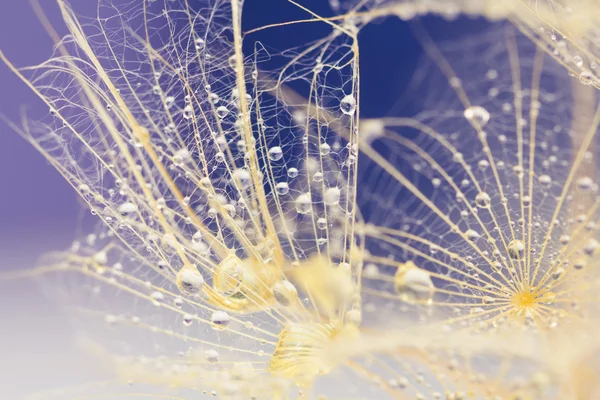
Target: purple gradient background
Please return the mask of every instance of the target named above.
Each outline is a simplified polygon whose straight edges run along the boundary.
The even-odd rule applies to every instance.
[[[77,225],[78,207],[77,197],[57,171],[53,170],[36,150],[5,124],[0,123],[0,234],[0,263],[4,269],[18,268],[17,264],[33,264],[40,251],[63,248],[72,240]],[[29,2],[21,0],[3,0],[3,11],[0,15],[0,46],[9,60],[18,66],[32,65],[43,61],[51,54],[53,43],[37,19]],[[48,113],[45,106],[6,66],[0,65],[1,94],[0,99],[0,112],[10,120],[17,122],[21,120],[21,114],[24,110],[35,118]],[[58,8],[54,2],[43,2],[45,12],[60,34],[65,34]]]
[[[81,210],[74,192],[58,172],[51,168],[37,151],[4,123],[0,121],[0,273],[13,270],[25,270],[33,267],[38,257],[47,251],[66,248],[75,237]],[[58,312],[56,305],[42,294],[34,280],[0,281],[0,398],[11,400],[35,391],[102,378],[102,374],[91,360],[73,344],[71,331],[64,316]],[[8,58],[18,67],[42,62],[51,54],[53,42],[37,19],[29,2],[25,0],[3,0],[0,15],[0,47]],[[46,108],[7,67],[0,65],[0,113],[10,120],[18,122],[24,109],[34,118],[47,114]],[[46,14],[60,34],[66,34],[57,5],[52,1],[41,1]],[[84,13],[92,13],[97,1],[85,0],[77,2],[77,9]],[[91,367],[81,369],[82,363]]]

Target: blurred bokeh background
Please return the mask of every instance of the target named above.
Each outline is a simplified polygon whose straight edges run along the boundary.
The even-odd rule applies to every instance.
[[[32,269],[41,255],[49,251],[66,248],[86,227],[81,222],[88,213],[80,204],[73,190],[37,151],[4,123],[0,123],[0,273]],[[33,278],[0,282],[0,397],[10,399],[35,391],[88,380],[101,380],[104,374],[93,358],[77,350],[67,319],[52,301],[44,296]],[[411,112],[405,93],[422,52],[407,23],[392,18],[368,25],[361,34],[361,116],[370,117]],[[22,0],[3,0],[0,15],[0,48],[15,65],[22,66],[41,63],[52,54],[53,41],[37,18],[30,2]],[[0,65],[0,114],[17,124],[23,118],[44,118],[49,113],[46,107],[6,66]],[[282,29],[269,29],[248,36],[245,43],[247,53],[252,50],[256,41],[260,41],[267,49],[280,50],[316,39],[327,33],[331,29],[323,24],[299,24]],[[267,24],[308,18],[306,13],[285,0],[247,0],[244,7],[244,31]],[[447,38],[473,32],[485,26],[485,21],[463,19],[450,23],[435,17],[427,17],[423,22],[432,35]],[[67,34],[55,1],[39,1],[46,16],[60,35]],[[90,17],[95,16],[98,0],[71,0],[77,13]],[[326,0],[306,0],[301,3],[324,16],[333,15]],[[112,5],[124,2],[130,4],[132,0],[111,0]]]

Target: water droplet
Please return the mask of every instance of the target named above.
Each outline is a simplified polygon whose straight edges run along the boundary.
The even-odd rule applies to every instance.
[[[86,184],[80,184],[78,187],[78,189],[82,195],[86,195],[90,193],[90,187]]]
[[[293,168],[289,168],[287,173],[288,177],[292,178],[292,179],[297,177],[298,175],[298,170],[299,169],[291,167]]]
[[[137,205],[131,202],[127,202],[122,204],[118,207],[118,212],[122,214],[126,214],[136,212],[138,209]]]
[[[596,82],[596,78],[592,72],[585,70],[587,71],[582,71],[579,76],[579,80],[582,84],[586,85],[590,85]]]
[[[192,324],[194,317],[190,314],[187,313],[183,315],[183,322],[184,326],[189,326]]]
[[[250,173],[247,169],[243,168],[237,168],[232,174],[232,178],[234,182],[242,188],[245,189],[249,188],[251,184],[251,177]]]
[[[211,103],[217,105],[220,100],[220,98],[218,94],[216,93],[211,93],[213,92],[209,93],[209,100]]]
[[[236,57],[237,56],[233,55],[228,58],[228,63],[229,65],[234,71],[237,70],[237,64]]]
[[[593,180],[589,177],[585,176],[586,177],[582,177],[577,180],[577,185],[580,190],[584,191],[588,191],[592,189],[594,185],[594,184]]]
[[[293,284],[286,280],[282,280],[275,283],[273,287],[273,294],[278,303],[283,306],[289,306],[296,302],[298,297],[297,289]]]
[[[464,117],[476,128],[484,128],[490,120],[490,115],[488,111],[484,108],[480,106],[472,106],[465,109],[464,113]]]
[[[320,153],[322,156],[326,156],[330,154],[331,149],[329,145],[330,144],[324,143],[320,145]]]
[[[478,162],[478,166],[481,171],[486,171],[489,166],[490,165],[488,161],[486,160],[481,160]]]
[[[520,240],[514,240],[509,243],[508,248],[508,253],[510,258],[516,260],[522,260],[524,256],[525,246],[525,244]]]
[[[164,295],[162,292],[158,291],[153,291],[150,296],[152,300],[152,302],[155,306],[159,306],[160,304],[164,299]]]
[[[108,261],[108,257],[106,251],[99,251],[93,255],[93,261],[101,265],[105,265]]]
[[[182,298],[178,297],[176,297],[173,301],[174,306],[180,309],[183,307],[183,303],[184,303]]]
[[[301,214],[306,214],[310,212],[311,210],[311,200],[310,195],[305,193],[298,196],[295,201],[295,204],[297,212]]]
[[[585,244],[583,250],[585,254],[590,255],[590,256],[594,254],[595,250],[599,247],[600,243],[595,239],[592,238]]]
[[[191,105],[186,105],[183,110],[182,113],[184,119],[188,120],[192,118],[193,116],[193,109]]]
[[[281,147],[277,146],[273,146],[275,147],[271,147],[268,152],[269,156],[269,159],[272,161],[277,161],[282,159],[283,155],[283,153]]]
[[[227,328],[231,321],[231,317],[226,312],[222,311],[216,311],[212,313],[211,318],[211,325],[213,329],[218,330],[223,330]]]
[[[453,152],[452,160],[455,162],[459,163],[463,162],[464,158],[463,154],[460,152],[455,152],[454,154]]]
[[[173,96],[167,96],[165,99],[165,106],[168,110],[169,109],[175,104],[175,97]]]
[[[581,257],[577,257],[573,263],[573,267],[578,270],[585,268],[586,262],[585,258]]]
[[[407,262],[399,265],[398,269],[394,277],[394,287],[401,300],[408,302],[423,301],[428,303],[432,300],[435,288],[432,281],[430,274],[426,271],[417,267],[411,260]]]
[[[564,268],[560,267],[558,267],[553,271],[551,275],[554,280],[558,280],[565,272]]]
[[[215,363],[219,361],[219,352],[213,349],[209,349],[209,350],[204,351],[204,355],[206,360],[211,363]]]
[[[497,70],[493,69],[491,69],[486,72],[486,78],[489,80],[493,80],[497,79],[499,75]]]
[[[465,233],[467,237],[470,241],[475,241],[480,238],[480,234],[476,231],[472,229],[468,229]]]
[[[327,188],[323,196],[325,204],[329,205],[330,206],[337,205],[339,202],[341,193],[339,188],[335,187]]]
[[[243,295],[240,290],[242,288],[243,280],[245,276],[244,271],[248,269],[247,264],[232,253],[221,261],[214,273],[213,280],[213,284],[214,288],[224,295],[231,296]]]
[[[184,163],[190,160],[191,156],[189,150],[186,148],[182,148],[173,153],[173,163],[177,166],[183,166]]]
[[[237,211],[234,205],[230,204],[227,204],[223,206],[224,209],[230,217],[234,217],[235,216]]]
[[[522,176],[524,172],[523,167],[519,165],[515,165],[514,167],[513,165],[512,171],[519,176]]]
[[[326,229],[327,225],[327,220],[324,218],[318,218],[316,223],[318,228],[322,230]]]
[[[539,175],[538,181],[540,184],[541,185],[545,187],[549,187],[552,183],[552,178],[548,175],[541,175],[540,177]]]
[[[224,119],[229,113],[229,111],[227,107],[223,106],[219,106],[216,110],[216,111],[217,116],[221,119]]]
[[[347,95],[342,98],[342,99],[340,103],[340,108],[343,113],[347,115],[351,115],[355,113],[356,107],[356,102],[353,95]]]
[[[199,230],[192,235],[192,242],[197,244],[201,242],[202,238],[202,234]]]
[[[490,205],[491,199],[489,195],[485,192],[482,192],[478,193],[475,199],[477,206],[481,208],[488,208]]]
[[[203,276],[199,273],[195,267],[184,267],[178,271],[176,280],[178,288],[182,294],[190,296],[196,295],[200,293],[205,282]]]
[[[365,266],[363,270],[363,276],[369,279],[374,279],[380,276],[379,274],[380,274],[378,266],[375,264],[370,263]]]
[[[277,194],[282,195],[287,195],[289,192],[289,186],[287,182],[280,182],[276,184],[276,190]]]

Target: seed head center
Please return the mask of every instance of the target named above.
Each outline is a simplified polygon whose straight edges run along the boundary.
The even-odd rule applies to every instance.
[[[526,309],[534,307],[537,302],[535,293],[527,289],[528,290],[523,290],[515,293],[512,298],[512,302],[516,308],[521,309]]]

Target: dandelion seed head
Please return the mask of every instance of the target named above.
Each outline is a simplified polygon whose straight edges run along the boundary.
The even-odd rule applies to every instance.
[[[251,54],[242,53],[241,3],[207,2],[207,6],[193,11],[186,1],[147,1],[117,9],[100,2],[98,21],[82,23],[67,4],[59,2],[71,34],[58,46],[56,56],[33,69],[15,70],[51,109],[52,123],[32,126],[22,132],[78,191],[99,224],[97,230],[59,256],[47,258],[44,285],[75,307],[74,320],[95,339],[86,346],[111,364],[119,381],[175,387],[225,398],[282,398],[328,391],[340,380],[351,395],[384,396],[424,399],[505,398],[575,398],[593,379],[575,381],[569,368],[588,361],[580,347],[568,345],[564,336],[576,337],[594,355],[598,347],[588,331],[597,321],[598,184],[595,135],[600,121],[594,68],[586,69],[594,50],[586,45],[581,55],[536,30],[543,18],[518,18],[523,2],[403,2],[329,2],[335,12],[358,11],[330,21],[311,15],[332,29],[322,39],[277,53],[257,45]],[[407,20],[429,12],[451,19],[462,13],[508,19],[525,33],[499,23],[480,35],[445,43],[416,28],[427,58],[417,70],[427,75],[414,102],[415,115],[384,115],[361,120],[358,33],[365,24],[391,14]],[[591,27],[571,39],[578,44],[595,31]],[[552,2],[542,2],[538,17],[545,17]],[[552,346],[560,347],[562,360],[552,360]],[[560,63],[581,70],[571,78]]]

